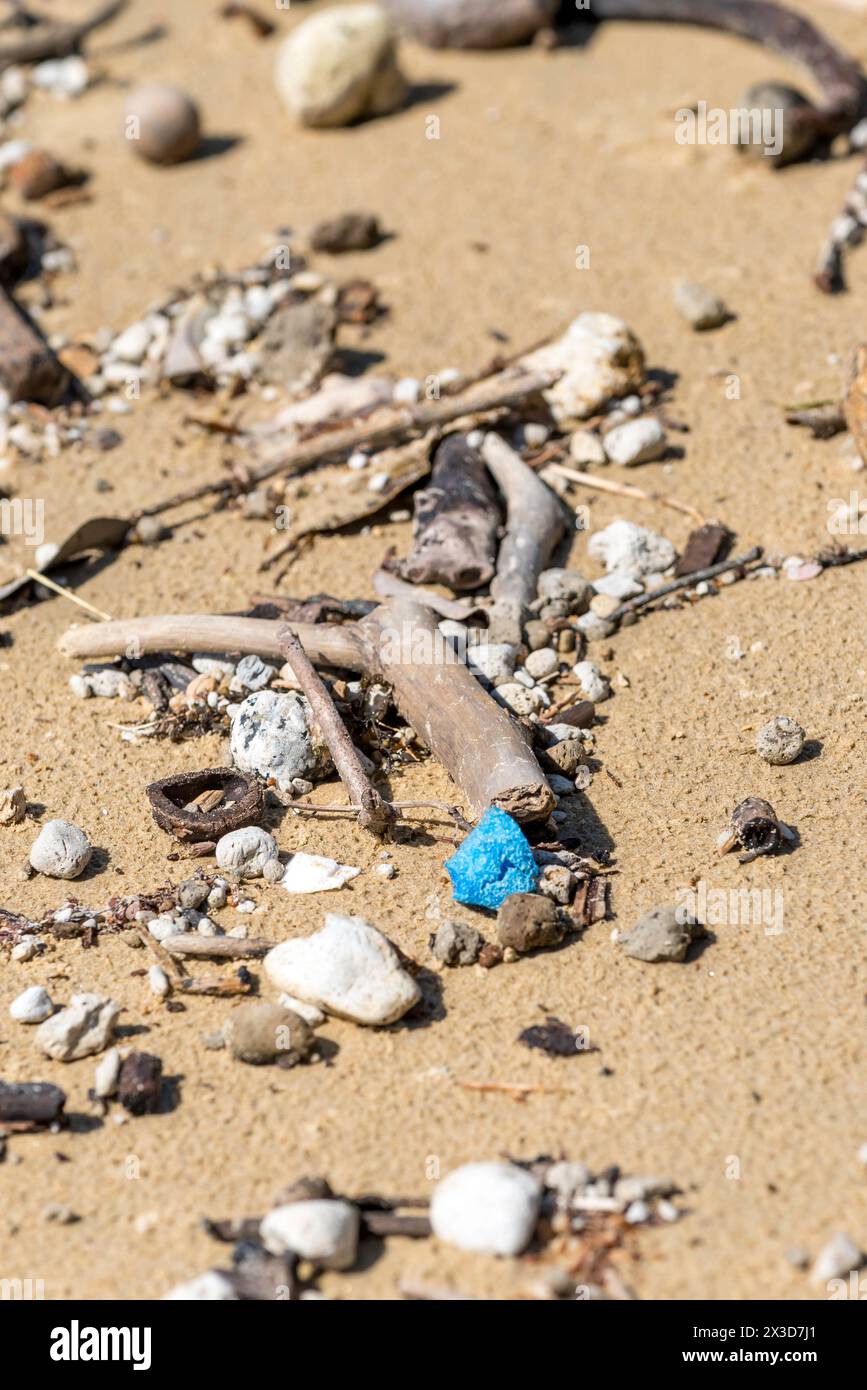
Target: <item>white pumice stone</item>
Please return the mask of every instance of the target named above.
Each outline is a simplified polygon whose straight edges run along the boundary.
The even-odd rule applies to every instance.
[[[278,848],[275,839],[260,827],[248,826],[228,833],[219,840],[216,847],[215,855],[218,866],[246,879],[262,877],[265,865],[278,857]]]
[[[115,1094],[121,1066],[121,1057],[118,1047],[108,1049],[95,1068],[94,1077],[94,1092],[97,1097],[105,1099],[111,1097]]]
[[[611,463],[627,466],[633,466],[660,458],[667,447],[666,435],[658,419],[652,415],[641,419],[631,420],[614,427],[604,437],[604,448]]]
[[[579,681],[585,698],[596,704],[609,698],[611,692],[609,683],[595,663],[590,661],[584,661],[572,666],[573,673]]]
[[[503,1162],[479,1162],[465,1165],[452,1171],[435,1188],[431,1202],[430,1215],[433,1232],[440,1239],[463,1250],[501,1256],[517,1256],[527,1247],[534,1233],[541,1199],[541,1188],[536,1179],[516,1165]]]
[[[290,32],[278,51],[275,76],[278,93],[291,114],[303,124],[316,127],[344,126],[360,117],[387,114],[403,102],[408,87],[398,65],[395,34],[388,16],[378,4],[332,7],[305,20]]]
[[[86,868],[92,853],[92,848],[87,836],[80,828],[63,819],[54,819],[44,825],[30,851],[30,864],[38,872],[51,877],[70,879],[78,877]]]
[[[604,563],[609,574],[616,571],[627,572],[632,575],[642,576],[664,571],[675,562],[677,552],[674,546],[666,538],[643,527],[622,519],[618,519],[602,530],[594,533],[588,543],[588,555]]]
[[[353,1266],[357,1255],[360,1221],[358,1208],[342,1199],[315,1199],[292,1202],[275,1208],[261,1221],[260,1232],[264,1245],[273,1254],[291,1253],[331,1269],[344,1270]]]
[[[289,791],[294,778],[316,780],[330,770],[331,762],[327,747],[307,701],[301,694],[266,689],[249,695],[239,707],[232,724],[230,744],[233,761],[241,771],[255,774],[267,780],[272,778],[280,791]]]
[[[15,998],[9,1006],[9,1016],[15,1021],[26,1024],[39,1024],[52,1015],[54,1006],[46,990],[41,986],[31,986]]]
[[[69,1062],[104,1050],[112,1039],[116,1020],[120,1012],[120,1006],[111,999],[90,993],[73,995],[68,1006],[44,1021],[39,1027],[36,1037],[37,1045],[44,1054],[58,1061]]]
[[[392,944],[377,928],[360,917],[327,914],[324,927],[312,936],[284,941],[270,951],[264,961],[265,972],[277,987],[334,1015],[372,1026],[394,1022],[416,1004],[421,996],[417,984],[405,970]]]

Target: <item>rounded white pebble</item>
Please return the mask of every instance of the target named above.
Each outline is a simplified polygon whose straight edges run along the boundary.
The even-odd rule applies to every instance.
[[[41,986],[33,986],[23,991],[9,1006],[9,1015],[15,1021],[26,1024],[39,1024],[52,1015],[54,1006],[46,990]]]
[[[226,834],[218,841],[215,853],[218,867],[237,873],[242,878],[260,878],[268,861],[277,859],[278,849],[275,839],[260,827],[248,826]]]
[[[354,1263],[357,1253],[359,1230],[359,1213],[355,1206],[345,1201],[325,1199],[293,1202],[273,1209],[261,1222],[260,1233],[266,1248],[274,1254],[292,1253],[332,1269],[347,1269]]]
[[[478,1162],[457,1168],[438,1184],[432,1198],[430,1215],[433,1232],[440,1239],[461,1249],[502,1256],[518,1256],[531,1241],[536,1224],[542,1190],[534,1177],[515,1165],[502,1162]]]
[[[30,864],[38,872],[56,878],[73,879],[81,874],[90,860],[92,848],[86,834],[78,827],[62,819],[56,819],[45,823],[30,851]]]
[[[159,964],[155,964],[150,967],[149,974],[149,985],[152,993],[159,998],[164,998],[170,993],[171,988],[167,974]]]

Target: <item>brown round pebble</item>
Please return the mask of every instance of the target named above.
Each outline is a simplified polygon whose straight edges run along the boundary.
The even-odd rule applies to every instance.
[[[556,906],[546,897],[534,894],[516,893],[507,898],[500,907],[497,919],[497,937],[502,947],[511,948],[521,954],[540,948],[558,944],[566,933]]]

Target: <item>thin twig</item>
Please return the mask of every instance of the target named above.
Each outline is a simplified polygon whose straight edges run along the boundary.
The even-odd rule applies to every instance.
[[[60,596],[79,606],[103,621],[113,621],[112,617],[100,610],[73,592],[68,590],[37,570],[26,568],[25,573],[28,577],[51,590]]]
[[[543,1085],[515,1083],[485,1082],[475,1082],[456,1077],[457,1084],[465,1089],[485,1093],[502,1093],[509,1094],[515,1101],[523,1102],[529,1094],[549,1094],[566,1093],[569,1088],[561,1087],[548,1087]]]
[[[633,612],[670,594],[717,576],[725,572],[746,567],[761,559],[763,552],[762,547],[756,546],[743,556],[717,563],[702,570],[695,571],[649,592],[627,601],[610,615],[610,621],[618,622],[628,613]]]
[[[372,785],[363,767],[357,752],[327,688],[311,662],[300,641],[290,627],[286,626],[279,635],[280,648],[290,665],[312,709],[330,751],[336,769],[352,802],[359,806],[358,819],[362,827],[381,837],[387,833],[395,819],[395,812]]]
[[[596,490],[638,500],[659,503],[689,516],[700,525],[706,524],[706,518],[694,507],[668,495],[649,492],[639,487],[603,478],[557,463],[553,463],[548,466],[552,472],[565,479]]]
[[[409,809],[428,809],[440,811],[454,821],[462,831],[468,832],[473,828],[463,816],[458,807],[437,801],[406,801],[387,803],[393,810],[400,813]],[[331,804],[321,805],[305,802],[290,806],[291,811],[313,814],[326,813],[358,815],[362,809],[360,805],[351,803],[346,805]]]
[[[254,489],[264,481],[280,474],[294,476],[318,465],[340,461],[359,448],[377,450],[402,441],[415,432],[423,432],[467,415],[482,414],[517,404],[554,384],[560,375],[555,371],[533,373],[509,371],[487,379],[466,391],[392,412],[385,418],[325,431],[288,449],[281,458],[248,471],[243,481],[224,478],[188,489],[137,513],[134,518],[156,515],[202,497],[219,493],[244,492]]]

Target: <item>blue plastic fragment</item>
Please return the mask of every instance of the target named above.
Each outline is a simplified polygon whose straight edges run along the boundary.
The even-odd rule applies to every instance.
[[[501,809],[492,806],[445,865],[452,882],[455,901],[496,910],[509,895],[534,891],[538,883],[539,869],[535,862],[530,845],[516,821]]]

